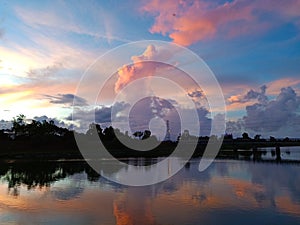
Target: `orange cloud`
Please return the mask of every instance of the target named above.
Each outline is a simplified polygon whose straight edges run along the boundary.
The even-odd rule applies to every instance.
[[[267,84],[268,89],[267,89],[269,94],[274,95],[278,95],[283,87],[293,87],[297,92],[297,87],[299,87],[300,85],[300,80],[297,78],[284,78],[282,79],[276,80],[271,82]],[[299,92],[299,89],[298,90]]]
[[[243,5],[245,3],[239,3],[235,1],[231,3],[225,3],[224,5],[216,6],[203,1],[196,1],[188,3],[181,1],[174,2],[173,0],[164,1],[163,6],[160,1],[155,0],[146,4],[142,9],[144,11],[155,15],[155,24],[151,27],[150,32],[155,33],[161,33],[164,35],[169,34],[169,37],[173,39],[175,43],[181,44],[186,46],[198,41],[214,37],[217,32],[217,30],[222,28],[222,26],[232,22],[233,21],[249,21],[254,19],[251,14],[252,10],[251,6]],[[226,34],[233,33],[233,29],[229,29]]]
[[[185,18],[182,18],[184,19],[178,21],[178,22],[175,26],[175,30],[177,30],[170,34],[170,36],[174,41],[176,43],[183,44],[181,45],[187,46],[200,40],[211,37],[215,34],[216,30],[214,24],[210,21],[201,20],[197,21],[197,19],[193,24],[192,21]]]
[[[262,92],[258,90],[254,91],[252,90],[256,90],[253,87],[244,85],[242,90],[233,91],[233,93],[229,93],[229,97],[227,99],[227,103],[226,107],[227,111],[241,110],[245,108],[246,106],[251,105],[258,102],[258,98],[250,98],[250,94],[255,92],[260,95],[264,94],[273,95],[278,95],[281,91],[282,88],[291,87],[296,91],[296,93],[300,94],[300,80],[296,78],[290,77],[286,78],[280,79],[267,83],[265,86],[266,88],[265,92]],[[242,91],[246,89],[251,90],[247,92]],[[228,89],[227,92],[230,91],[228,87],[224,87]],[[228,86],[232,89],[235,87]]]
[[[0,74],[15,74],[19,76],[26,76],[26,71],[33,67],[37,67],[39,62],[40,63],[42,62],[36,58],[31,57],[31,59],[26,53],[24,54],[20,54],[19,52],[11,50],[7,48],[3,47],[0,46],[1,57],[0,66]],[[1,86],[5,85],[5,83],[1,82]]]
[[[150,29],[150,33],[160,33],[164,35],[168,35],[174,42],[186,46],[194,43],[198,41],[208,39],[214,37],[218,34],[222,35],[222,37],[232,37],[244,34],[253,34],[264,31],[273,26],[274,21],[271,20],[261,21],[257,12],[262,10],[268,12],[272,12],[279,15],[281,20],[289,20],[292,18],[297,18],[297,13],[295,13],[295,8],[300,5],[300,0],[287,0],[284,5],[279,1],[233,1],[218,5],[218,4],[201,0],[195,1],[167,0],[165,1],[153,0],[148,2],[142,7],[142,11],[149,13],[155,17],[155,21],[153,25]]]
[[[141,61],[151,61],[163,57],[163,56],[153,45],[149,45],[146,49],[142,55],[136,56],[132,56],[131,59],[133,63],[129,65],[125,65],[118,70],[118,78],[115,84],[115,93],[119,92],[122,88],[132,81],[136,79],[144,77],[153,76],[159,63],[144,63]]]

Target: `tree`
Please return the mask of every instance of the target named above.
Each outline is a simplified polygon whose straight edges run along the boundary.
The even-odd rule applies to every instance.
[[[104,135],[106,140],[113,140],[115,138],[115,134],[114,129],[111,125],[110,127],[106,127],[103,132]]]
[[[242,138],[245,140],[246,140],[250,139],[249,135],[247,135],[249,134],[245,132],[242,134]]]
[[[180,132],[177,138],[177,141],[178,143],[181,139],[181,134]]]
[[[233,135],[231,134],[227,134],[227,132],[224,136],[224,140],[233,140]]]
[[[256,140],[260,140],[261,136],[262,135],[258,134],[256,135],[255,135],[254,139]]]
[[[276,142],[276,138],[272,136],[270,136],[270,142]]]
[[[20,135],[24,135],[26,131],[25,130],[26,126],[25,121],[26,117],[24,116],[26,115],[20,114],[15,118],[14,116],[12,123],[13,121],[12,131],[14,131],[15,135],[16,136]]]
[[[100,137],[104,134],[102,133],[103,131],[103,130],[99,124],[95,124],[97,125],[95,126],[98,134]]]
[[[286,137],[282,140],[285,142],[289,142],[290,140],[290,138],[288,137]]]
[[[34,136],[41,135],[40,128],[41,130],[41,125],[42,125],[40,121],[32,120],[31,124],[28,124],[27,127],[28,132],[29,136]]]
[[[145,130],[142,137],[142,140],[149,138],[151,135],[151,131],[149,130]]]
[[[143,132],[139,131],[137,131],[133,133],[133,137],[134,136],[138,138],[141,139],[142,135],[143,137]]]

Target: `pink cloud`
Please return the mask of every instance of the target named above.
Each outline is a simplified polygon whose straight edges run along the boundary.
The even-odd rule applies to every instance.
[[[115,84],[115,92],[117,93],[125,86],[132,81],[136,79],[144,77],[153,76],[157,68],[161,66],[161,65],[162,64],[153,62],[160,59],[165,59],[169,57],[164,51],[158,51],[153,45],[149,45],[146,49],[142,55],[136,56],[131,56],[132,64],[122,66],[118,71],[118,78]],[[149,61],[149,63],[146,63],[142,61]]]
[[[275,14],[278,21],[283,21],[290,20],[295,22],[295,24],[299,24],[299,14],[296,9],[300,7],[300,0],[288,0],[283,3],[282,1],[246,1],[238,0],[231,2],[227,2],[223,4],[217,4],[201,0],[195,1],[168,0],[164,1],[153,0],[148,2],[141,8],[143,12],[146,12],[155,17],[155,21],[153,25],[150,29],[150,33],[160,33],[164,35],[168,35],[175,43],[181,44],[186,46],[198,42],[196,41],[204,40],[220,36],[227,38],[231,38],[239,35],[259,33],[277,25],[277,22],[270,20],[261,21],[260,17],[260,12],[270,12]]]
[[[296,78],[288,77],[286,78],[285,78],[273,81],[267,84],[268,88],[268,93],[271,95],[276,95],[281,92],[282,87],[290,87],[294,88],[295,91],[300,94],[300,89],[299,91],[300,84],[300,80]]]

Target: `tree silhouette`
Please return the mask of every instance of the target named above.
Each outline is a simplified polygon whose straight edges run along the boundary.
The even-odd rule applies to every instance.
[[[270,136],[270,142],[276,142],[276,138],[272,136]]]
[[[233,139],[233,135],[231,134],[227,134],[227,132],[224,136],[224,140],[232,140]]]
[[[137,131],[133,133],[133,137],[134,136],[138,138],[141,139],[142,135],[143,137],[143,132],[141,131]]]
[[[25,130],[25,125],[26,127],[25,120],[26,119],[25,115],[21,114],[16,117],[14,117],[12,122],[13,122],[12,130],[13,132],[14,130],[15,136],[24,135],[26,131]]]
[[[242,138],[245,140],[249,140],[250,138],[248,134],[248,133],[245,132],[242,134]]]
[[[149,138],[151,135],[151,131],[149,130],[145,130],[142,137],[142,140]]]
[[[115,138],[115,134],[114,129],[111,125],[110,127],[105,128],[103,132],[105,140],[114,140]]]
[[[261,136],[262,135],[258,134],[256,135],[255,135],[254,139],[256,140],[260,140]]]

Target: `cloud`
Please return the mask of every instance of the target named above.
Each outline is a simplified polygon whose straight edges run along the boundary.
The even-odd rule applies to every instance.
[[[128,103],[122,102],[117,102],[112,106],[98,106],[93,109],[85,109],[81,107],[78,107],[74,109],[73,115],[70,115],[65,118],[67,120],[71,120],[75,121],[79,123],[81,129],[87,129],[89,124],[93,122],[100,123],[100,124],[105,123],[111,123],[112,119],[115,121],[119,119],[120,119],[120,117],[119,113],[126,109],[130,106]]]
[[[148,13],[156,18],[153,25],[150,29],[150,33],[160,33],[164,35],[168,35],[174,42],[186,46],[197,42],[203,40],[216,37],[218,35],[222,37],[233,37],[245,34],[251,34],[264,31],[276,26],[281,23],[290,20],[297,24],[299,23],[299,14],[296,13],[295,9],[300,7],[300,1],[296,0],[287,0],[283,5],[281,1],[244,1],[240,0],[222,3],[211,2],[202,0],[190,1],[186,1],[176,0],[178,1],[169,0],[163,1],[154,0],[145,2],[140,11]],[[267,13],[272,16],[269,18],[262,16]]]
[[[245,130],[245,125],[243,119],[239,119],[236,121],[227,121],[226,124],[226,133],[231,134],[236,137],[241,135]]]
[[[4,39],[3,38],[5,34],[5,32],[3,28],[0,28],[0,39]]]
[[[59,72],[59,71],[63,69],[63,64],[58,62],[56,63],[52,64],[54,65],[47,66],[43,68],[30,69],[27,73],[27,74],[29,78],[33,78],[44,79],[45,77],[49,77],[53,76]]]
[[[10,76],[10,77],[15,82],[6,86],[0,87],[0,102],[5,105],[6,109],[10,109],[10,112],[0,112],[0,117],[8,119],[14,116],[15,112],[26,114],[31,116],[38,115],[46,111],[52,116],[58,113],[62,110],[64,111],[67,109],[62,109],[61,105],[57,104],[50,103],[50,101],[57,101],[64,96],[57,95],[62,89],[67,93],[74,93],[76,85],[76,80],[72,80],[71,78],[67,78],[61,77],[61,79],[56,79],[56,76],[47,77],[41,78],[23,78],[17,79],[13,76]],[[72,100],[70,99],[66,105],[72,105]],[[76,99],[76,103],[82,104],[82,101]],[[69,96],[65,96],[65,99]],[[47,96],[44,95],[47,93]]]
[[[210,113],[206,108],[200,106],[195,109],[199,120],[200,128],[200,134],[198,130],[190,130],[194,127],[195,121],[193,121],[193,113],[194,109],[187,108],[183,107],[178,103],[175,100],[165,99],[157,97],[147,97],[137,102],[131,109],[129,116],[129,124],[132,131],[150,129],[151,131],[151,120],[155,118],[161,118],[164,122],[169,121],[171,139],[175,141],[179,134],[183,132],[183,130],[188,129],[191,134],[205,136],[210,134],[212,120],[208,117]],[[165,133],[161,133],[162,131],[165,132],[163,124],[160,124],[159,127],[152,127],[152,129],[156,130],[159,134],[158,136],[163,140]],[[182,127],[181,119],[185,119],[184,124],[189,127]],[[181,112],[184,116],[180,115]],[[177,111],[178,108],[181,111]]]
[[[290,86],[286,88],[282,88],[280,93],[275,100],[270,101],[265,104],[259,103],[254,104],[246,107],[247,114],[244,118],[245,124],[245,129],[250,129],[256,131],[264,132],[277,131],[282,127],[295,126],[295,127],[300,125],[293,122],[299,120],[300,114],[299,116],[300,98]]]
[[[70,129],[72,129],[74,128],[74,124],[68,123],[65,122],[56,118],[52,118],[45,115],[41,116],[36,116],[31,119],[30,118],[26,119],[27,123],[31,123],[31,120],[40,121],[40,122],[47,121],[53,121],[56,126],[63,127]],[[0,120],[0,130],[3,129],[11,129],[13,124],[12,123],[12,119],[11,121],[3,120],[4,119]]]
[[[71,200],[76,198],[80,196],[84,191],[84,185],[81,181],[82,177],[81,179],[80,174],[76,174],[71,176],[67,179],[69,179],[68,184],[61,186],[58,185],[52,188],[50,192],[53,197],[58,200]]]
[[[3,101],[8,104],[13,105],[18,105],[21,101],[29,103],[38,103],[40,107],[46,108],[48,106],[39,100],[45,100],[45,98],[41,99],[41,95],[45,97],[44,93],[47,93],[47,99],[54,97],[59,97],[55,95],[62,90],[68,93],[73,93],[77,85],[78,79],[79,81],[78,71],[68,70],[68,68],[65,68],[61,62],[57,62],[44,67],[39,67],[28,65],[30,69],[24,71],[25,75],[24,76],[13,71],[6,75],[2,75],[0,79],[2,81],[0,89],[1,96],[0,101]],[[19,69],[19,60],[17,60],[16,63]],[[5,67],[7,57],[3,62]],[[20,59],[21,62],[25,63],[27,62]],[[72,97],[70,96],[65,96],[63,97]],[[80,105],[83,103],[79,101]],[[59,96],[61,99],[63,96]],[[22,64],[20,67],[22,68]]]
[[[194,118],[188,115],[193,115],[193,110],[188,108],[182,108],[175,100],[169,99],[164,99],[157,97],[150,96],[142,99],[137,102],[132,106],[124,102],[118,102],[111,106],[99,106],[94,109],[89,109],[81,107],[76,107],[72,117],[72,115],[70,115],[65,119],[69,121],[72,120],[76,123],[80,124],[79,132],[85,132],[88,128],[90,123],[94,122],[106,126],[110,126],[113,119],[114,123],[114,127],[119,129],[124,132],[127,131],[133,132],[138,131],[143,131],[149,129],[162,140],[164,138],[165,132],[163,124],[151,124],[151,120],[159,118],[166,122],[168,120],[170,124],[170,129],[171,139],[175,140],[182,131],[190,127],[181,127],[180,116],[175,107],[179,107],[185,118],[190,121],[185,121],[185,124],[194,127],[195,121],[188,118]],[[190,130],[190,134],[197,135],[206,136],[210,134],[212,120],[208,117],[210,112],[205,107],[200,107],[196,109],[200,125],[200,134],[194,130]],[[129,124],[129,127],[123,123],[128,120]],[[129,115],[129,117],[125,119],[124,115]]]
[[[129,121],[129,127],[132,132],[137,131],[141,131],[149,129],[149,123],[151,119],[156,118],[161,118],[165,120],[170,120],[175,127],[172,127],[172,131],[175,139],[180,132],[180,121],[179,117],[174,108],[173,104],[176,104],[176,101],[172,100],[167,100],[156,97],[148,97],[138,101],[135,105],[130,108],[130,104],[123,102],[117,102],[112,106],[99,106],[94,109],[87,109],[80,107],[74,109],[73,118],[71,114],[65,119],[69,120],[73,120],[77,122],[81,125],[81,129],[86,129],[90,123],[95,122],[101,124],[105,126],[110,126],[113,119],[114,123],[115,121],[114,126],[120,126],[114,128],[118,128],[124,132],[128,130],[128,126],[124,126],[124,121]],[[129,118],[125,118],[126,113],[128,112]]]
[[[188,95],[189,97],[194,98],[203,98],[205,96],[202,90],[194,90],[196,91],[189,92]]]
[[[0,119],[0,130],[5,129],[10,129],[12,126],[12,121],[7,121],[2,119],[1,121]]]
[[[264,85],[260,87],[260,92],[255,91],[251,89],[252,90],[248,91],[245,95],[234,95],[227,99],[230,104],[235,103],[245,103],[253,100],[257,100],[261,103],[264,104],[268,101],[268,97],[266,95],[266,91],[267,87],[268,86]]]
[[[258,98],[263,93],[263,100],[253,104],[246,106],[246,116],[245,116],[237,121],[231,121],[227,122],[227,132],[232,133],[237,136],[240,136],[242,132],[248,132],[253,135],[259,133],[265,136],[271,135],[281,137],[288,136],[292,137],[296,137],[300,131],[300,96],[296,93],[294,89],[290,87],[286,87],[281,89],[280,93],[272,100],[266,100],[264,93],[265,89],[264,87],[260,93],[251,93]]]
[[[4,38],[5,32],[4,28],[2,27],[0,27],[0,40]],[[3,21],[3,20],[0,19],[0,25],[2,25]]]
[[[206,107],[204,108],[209,108],[209,106],[208,102],[206,98],[206,96],[202,89],[198,89],[191,91],[186,94],[191,98],[192,98],[193,101],[197,108]]]
[[[199,120],[200,126],[200,134],[194,130],[190,130],[190,128],[194,128],[195,121],[193,121],[193,113],[194,109],[186,108],[183,107],[174,100],[165,99],[157,97],[149,97],[142,99],[134,105],[131,109],[129,116],[129,120],[130,126],[132,130],[142,130],[149,129],[149,124],[151,123],[151,119],[156,118],[161,118],[165,123],[168,119],[170,125],[170,129],[171,139],[174,141],[183,130],[188,129],[191,134],[205,136],[210,134],[211,126],[211,120],[212,119],[208,118],[210,112],[204,107],[199,107],[195,109]],[[189,127],[182,127],[181,119],[185,119],[184,123]],[[160,125],[160,129],[164,129],[162,125]],[[180,109],[180,112],[177,111],[177,108]],[[181,112],[184,116],[180,115]]]
[[[300,89],[300,82],[299,78],[286,77],[281,79],[273,81],[267,84],[268,88],[268,94],[275,95],[279,93],[282,87],[282,83],[283,84],[286,86],[292,87],[296,92],[300,93],[299,91]]]
[[[198,108],[197,109],[197,113],[199,118],[200,126],[200,136],[209,136],[210,134],[212,123],[212,121],[208,116],[210,113],[206,108],[202,107]]]
[[[105,39],[109,42],[113,40],[124,42],[130,42],[130,40],[114,35],[112,30],[117,24],[113,17],[108,14],[98,5],[93,4],[92,8],[86,4],[84,7],[78,9],[78,11],[73,11],[68,3],[64,3],[59,5],[59,7],[54,8],[50,6],[43,9],[35,10],[27,8],[15,7],[15,11],[17,15],[26,25],[31,27],[35,29],[46,29],[51,30],[55,29],[56,31],[67,32],[73,33],[81,35],[86,35],[90,36],[94,38],[100,38]],[[79,19],[81,15],[86,18],[85,20]],[[91,20],[95,25],[91,26],[90,23]],[[90,13],[86,14],[87,10]],[[89,20],[89,23],[85,22]]]
[[[180,119],[175,107],[178,103],[174,100],[167,100],[162,98],[156,97],[150,96],[152,97],[147,97],[140,100],[134,105],[132,107],[129,113],[129,123],[131,130],[135,131],[139,130],[140,131],[150,129],[149,125],[152,118],[161,118],[166,122],[168,119],[172,123],[171,136],[177,137],[180,132]],[[164,126],[160,125],[160,129],[162,130]]]
[[[72,106],[74,102],[74,106],[87,106],[88,104],[86,99],[80,97],[73,94],[57,94],[56,96],[48,95],[43,95],[46,97],[50,99],[50,103],[55,104],[62,104],[70,106]]]
[[[130,57],[133,63],[129,65],[125,65],[118,70],[118,78],[115,84],[115,92],[117,93],[125,86],[132,81],[136,79],[144,77],[153,76],[157,68],[163,66],[159,63],[155,63],[155,61],[161,61],[169,59],[171,56],[169,52],[165,50],[162,50],[158,49],[153,45],[149,45],[143,53],[142,55],[134,56]],[[140,61],[151,61],[148,63],[144,63]]]
[[[53,121],[55,125],[61,127],[65,127],[69,129],[73,129],[74,128],[74,124],[68,123],[65,122],[56,118],[52,118],[45,115],[41,116],[37,116],[33,117],[33,120],[40,121],[40,122],[45,121]]]

